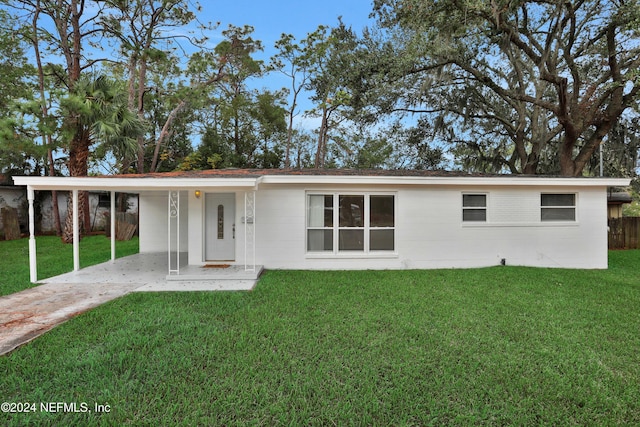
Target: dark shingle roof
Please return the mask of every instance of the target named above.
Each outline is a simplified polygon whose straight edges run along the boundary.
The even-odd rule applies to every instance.
[[[631,203],[632,201],[632,197],[629,193],[625,192],[609,192],[608,195],[607,200],[609,204],[620,204]]]
[[[256,178],[267,175],[274,176],[342,176],[346,177],[351,176],[373,176],[390,177],[394,176],[403,177],[498,177],[502,176],[507,177],[526,176],[528,175],[510,175],[471,173],[457,171],[433,170],[420,170],[398,169],[389,170],[381,169],[316,169],[312,168],[304,169],[243,169],[229,168],[227,169],[219,169],[188,171],[180,171],[153,173],[118,175],[107,175],[102,177],[127,178],[205,178],[209,177],[214,178]]]

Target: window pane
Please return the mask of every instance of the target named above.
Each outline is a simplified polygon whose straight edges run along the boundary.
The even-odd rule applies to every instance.
[[[224,239],[224,205],[220,204],[217,209],[218,213],[218,217],[217,226],[218,224],[217,233],[217,237],[219,240]]]
[[[541,221],[575,221],[575,208],[541,208]]]
[[[354,250],[355,251],[364,251],[364,230],[339,230],[339,250],[344,251]]]
[[[463,207],[486,207],[486,195],[480,195],[467,194],[463,195]]]
[[[332,230],[308,230],[308,251],[333,251],[333,245]]]
[[[463,221],[476,221],[481,222],[486,221],[486,209],[464,209],[463,212]]]
[[[370,230],[370,250],[394,250],[394,229],[385,229],[383,230]]]
[[[308,227],[333,227],[333,195],[309,195],[308,218]]]
[[[370,227],[394,227],[394,196],[390,195],[372,195],[370,198]]]
[[[575,206],[575,194],[541,194],[541,206]]]
[[[340,218],[339,227],[363,227],[364,201],[364,196],[346,196],[340,195],[340,207],[339,212]]]
[[[333,227],[333,196],[331,195],[325,195],[324,198],[324,226],[327,227]]]

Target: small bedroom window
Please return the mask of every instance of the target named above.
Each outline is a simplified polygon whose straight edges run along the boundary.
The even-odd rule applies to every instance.
[[[487,218],[487,194],[463,194],[462,213],[462,218],[463,222],[486,222]]]
[[[541,196],[541,221],[565,221],[574,222],[576,219],[576,194],[543,194]]]

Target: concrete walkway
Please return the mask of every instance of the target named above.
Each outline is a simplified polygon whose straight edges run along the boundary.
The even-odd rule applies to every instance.
[[[108,262],[40,281],[41,285],[13,294],[0,297],[0,355],[5,354],[30,341],[56,326],[75,316],[109,301],[132,292],[197,291],[233,291],[253,289],[262,270],[261,265],[251,272],[245,272],[242,266],[228,266],[228,268],[206,268],[191,266],[183,266],[180,276],[167,276],[167,254],[137,254]]]
[[[45,284],[6,296],[0,297],[0,355],[5,354],[30,341],[61,323],[90,309],[126,294],[141,286],[137,284],[111,284]]]

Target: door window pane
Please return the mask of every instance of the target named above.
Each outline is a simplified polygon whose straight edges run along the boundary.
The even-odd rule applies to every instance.
[[[221,203],[217,208],[218,215],[217,224],[217,238],[220,240],[224,239],[224,207]]]

